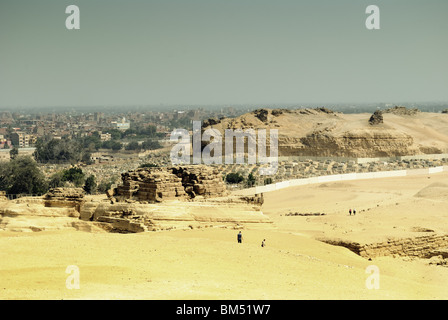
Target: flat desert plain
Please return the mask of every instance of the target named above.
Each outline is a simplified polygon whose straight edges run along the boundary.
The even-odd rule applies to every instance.
[[[244,243],[237,243],[237,229],[216,227],[131,234],[97,233],[78,231],[0,232],[0,299],[268,299],[279,300],[288,299],[448,299],[448,268],[440,265],[430,265],[427,259],[391,256],[366,259],[343,247],[330,245],[316,239],[323,238],[343,238],[366,243],[382,241],[388,238],[418,236],[432,231],[448,235],[448,172],[438,174],[328,183],[289,188],[265,194],[262,210],[274,222],[268,227],[246,225],[241,229]],[[79,289],[69,289],[72,277],[69,266],[75,266],[79,272]],[[369,269],[372,265],[377,269],[376,288],[368,285],[371,281]],[[296,213],[326,213],[320,216],[301,216],[289,214]],[[358,211],[354,217],[347,212],[350,208]],[[262,239],[266,239],[266,247],[261,247]]]

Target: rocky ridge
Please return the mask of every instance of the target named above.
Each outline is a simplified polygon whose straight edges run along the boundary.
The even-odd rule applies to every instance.
[[[233,119],[227,118],[214,121],[204,121],[203,130],[214,128],[221,132],[225,143],[225,129],[255,129],[278,130],[278,146],[279,156],[308,156],[331,157],[331,156],[360,158],[365,157],[391,157],[407,155],[448,153],[448,118],[445,114],[441,116],[399,106],[376,112],[372,115],[362,114],[344,114],[324,108],[308,109],[258,109]],[[268,135],[267,145],[269,148],[269,133]],[[208,144],[207,140],[202,147]],[[428,139],[429,134],[432,139]]]

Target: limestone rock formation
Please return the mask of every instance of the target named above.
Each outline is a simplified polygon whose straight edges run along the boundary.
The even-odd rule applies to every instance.
[[[434,114],[399,106],[372,114],[345,114],[333,111],[326,108],[305,109],[258,109],[235,118],[229,118],[223,119],[218,123],[208,126],[219,131],[223,138],[223,146],[225,142],[225,129],[240,130],[252,129],[256,132],[261,129],[266,130],[266,137],[267,155],[270,148],[269,133],[272,128],[278,130],[278,156],[307,156],[326,157],[331,156],[360,158],[365,157],[390,157],[408,155],[443,153],[448,153],[448,117],[444,114]],[[202,141],[202,147],[206,146],[210,141]]]
[[[271,224],[271,220],[261,212],[262,196],[257,195],[253,197],[230,196],[213,198],[203,198],[192,201],[171,201],[151,204],[136,202],[118,202],[114,203],[93,201],[85,203],[81,208],[80,219],[84,221],[89,221],[109,225],[110,231],[122,233],[194,228],[216,226],[231,226],[248,224],[260,226]]]
[[[79,213],[80,208],[84,201],[84,197],[85,193],[82,188],[51,188],[48,192],[44,197],[44,201],[45,207],[54,207],[71,208],[75,208]]]
[[[140,168],[136,170],[127,172],[122,174],[122,185],[118,186],[114,194],[115,198],[119,201],[123,201],[127,199],[150,203],[161,202],[165,200],[186,200],[194,198],[198,195],[206,197],[211,197],[222,196],[226,194],[226,188],[216,169],[206,166],[188,166],[184,167],[158,168]]]
[[[378,124],[383,123],[383,116],[381,111],[379,110],[378,110],[373,113],[369,120],[369,124],[373,125],[377,125]]]
[[[116,196],[117,200],[130,199],[134,199],[139,201],[154,202],[160,202],[168,199],[185,198],[186,194],[183,187],[181,178],[174,175],[165,168],[140,168],[136,170],[122,173],[122,185],[117,187],[116,192]]]
[[[207,197],[216,197],[223,196],[227,194],[226,186],[217,169],[206,166],[189,166],[187,167],[175,167],[170,169],[176,176],[182,179],[182,185],[186,193],[193,199],[196,195]]]
[[[106,231],[96,222],[93,223],[80,220],[80,213],[73,207],[45,207],[45,198],[41,197],[25,198],[25,197],[17,200],[5,201],[0,207],[0,230],[19,232],[32,232],[56,230],[76,230],[102,232]]]
[[[261,121],[263,122],[267,122],[269,113],[269,111],[265,109],[258,109],[254,111],[254,115]]]
[[[389,108],[383,111],[385,113],[391,113],[397,115],[415,115],[421,111],[415,108],[411,109],[409,109],[403,106],[396,106],[392,108]]]

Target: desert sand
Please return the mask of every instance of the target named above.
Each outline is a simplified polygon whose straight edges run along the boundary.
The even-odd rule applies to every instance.
[[[448,267],[429,264],[427,259],[388,256],[366,259],[343,247],[331,245],[318,240],[323,237],[345,238],[365,243],[379,241],[392,237],[406,237],[431,232],[447,233],[448,173],[427,175],[328,183],[289,188],[265,194],[262,211],[274,222],[266,227],[246,226],[241,229],[244,238],[241,244],[236,243],[238,229],[217,227],[125,234],[59,230],[23,233],[6,231],[0,232],[0,299],[271,299],[275,300],[294,299],[448,299]],[[79,289],[68,289],[65,284],[69,276],[65,269],[73,264],[79,268]],[[373,264],[379,271],[379,289],[369,289],[366,285],[369,275],[365,269]],[[287,215],[294,212],[305,213],[326,213],[321,216],[301,216]],[[357,210],[356,217],[348,214],[349,208]],[[266,239],[266,247],[261,247],[262,239]]]

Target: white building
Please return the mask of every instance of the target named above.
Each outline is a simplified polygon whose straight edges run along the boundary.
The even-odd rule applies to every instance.
[[[119,122],[115,121],[111,122],[112,129],[113,128],[124,131],[130,129],[130,123],[125,121],[127,120],[124,118]]]

